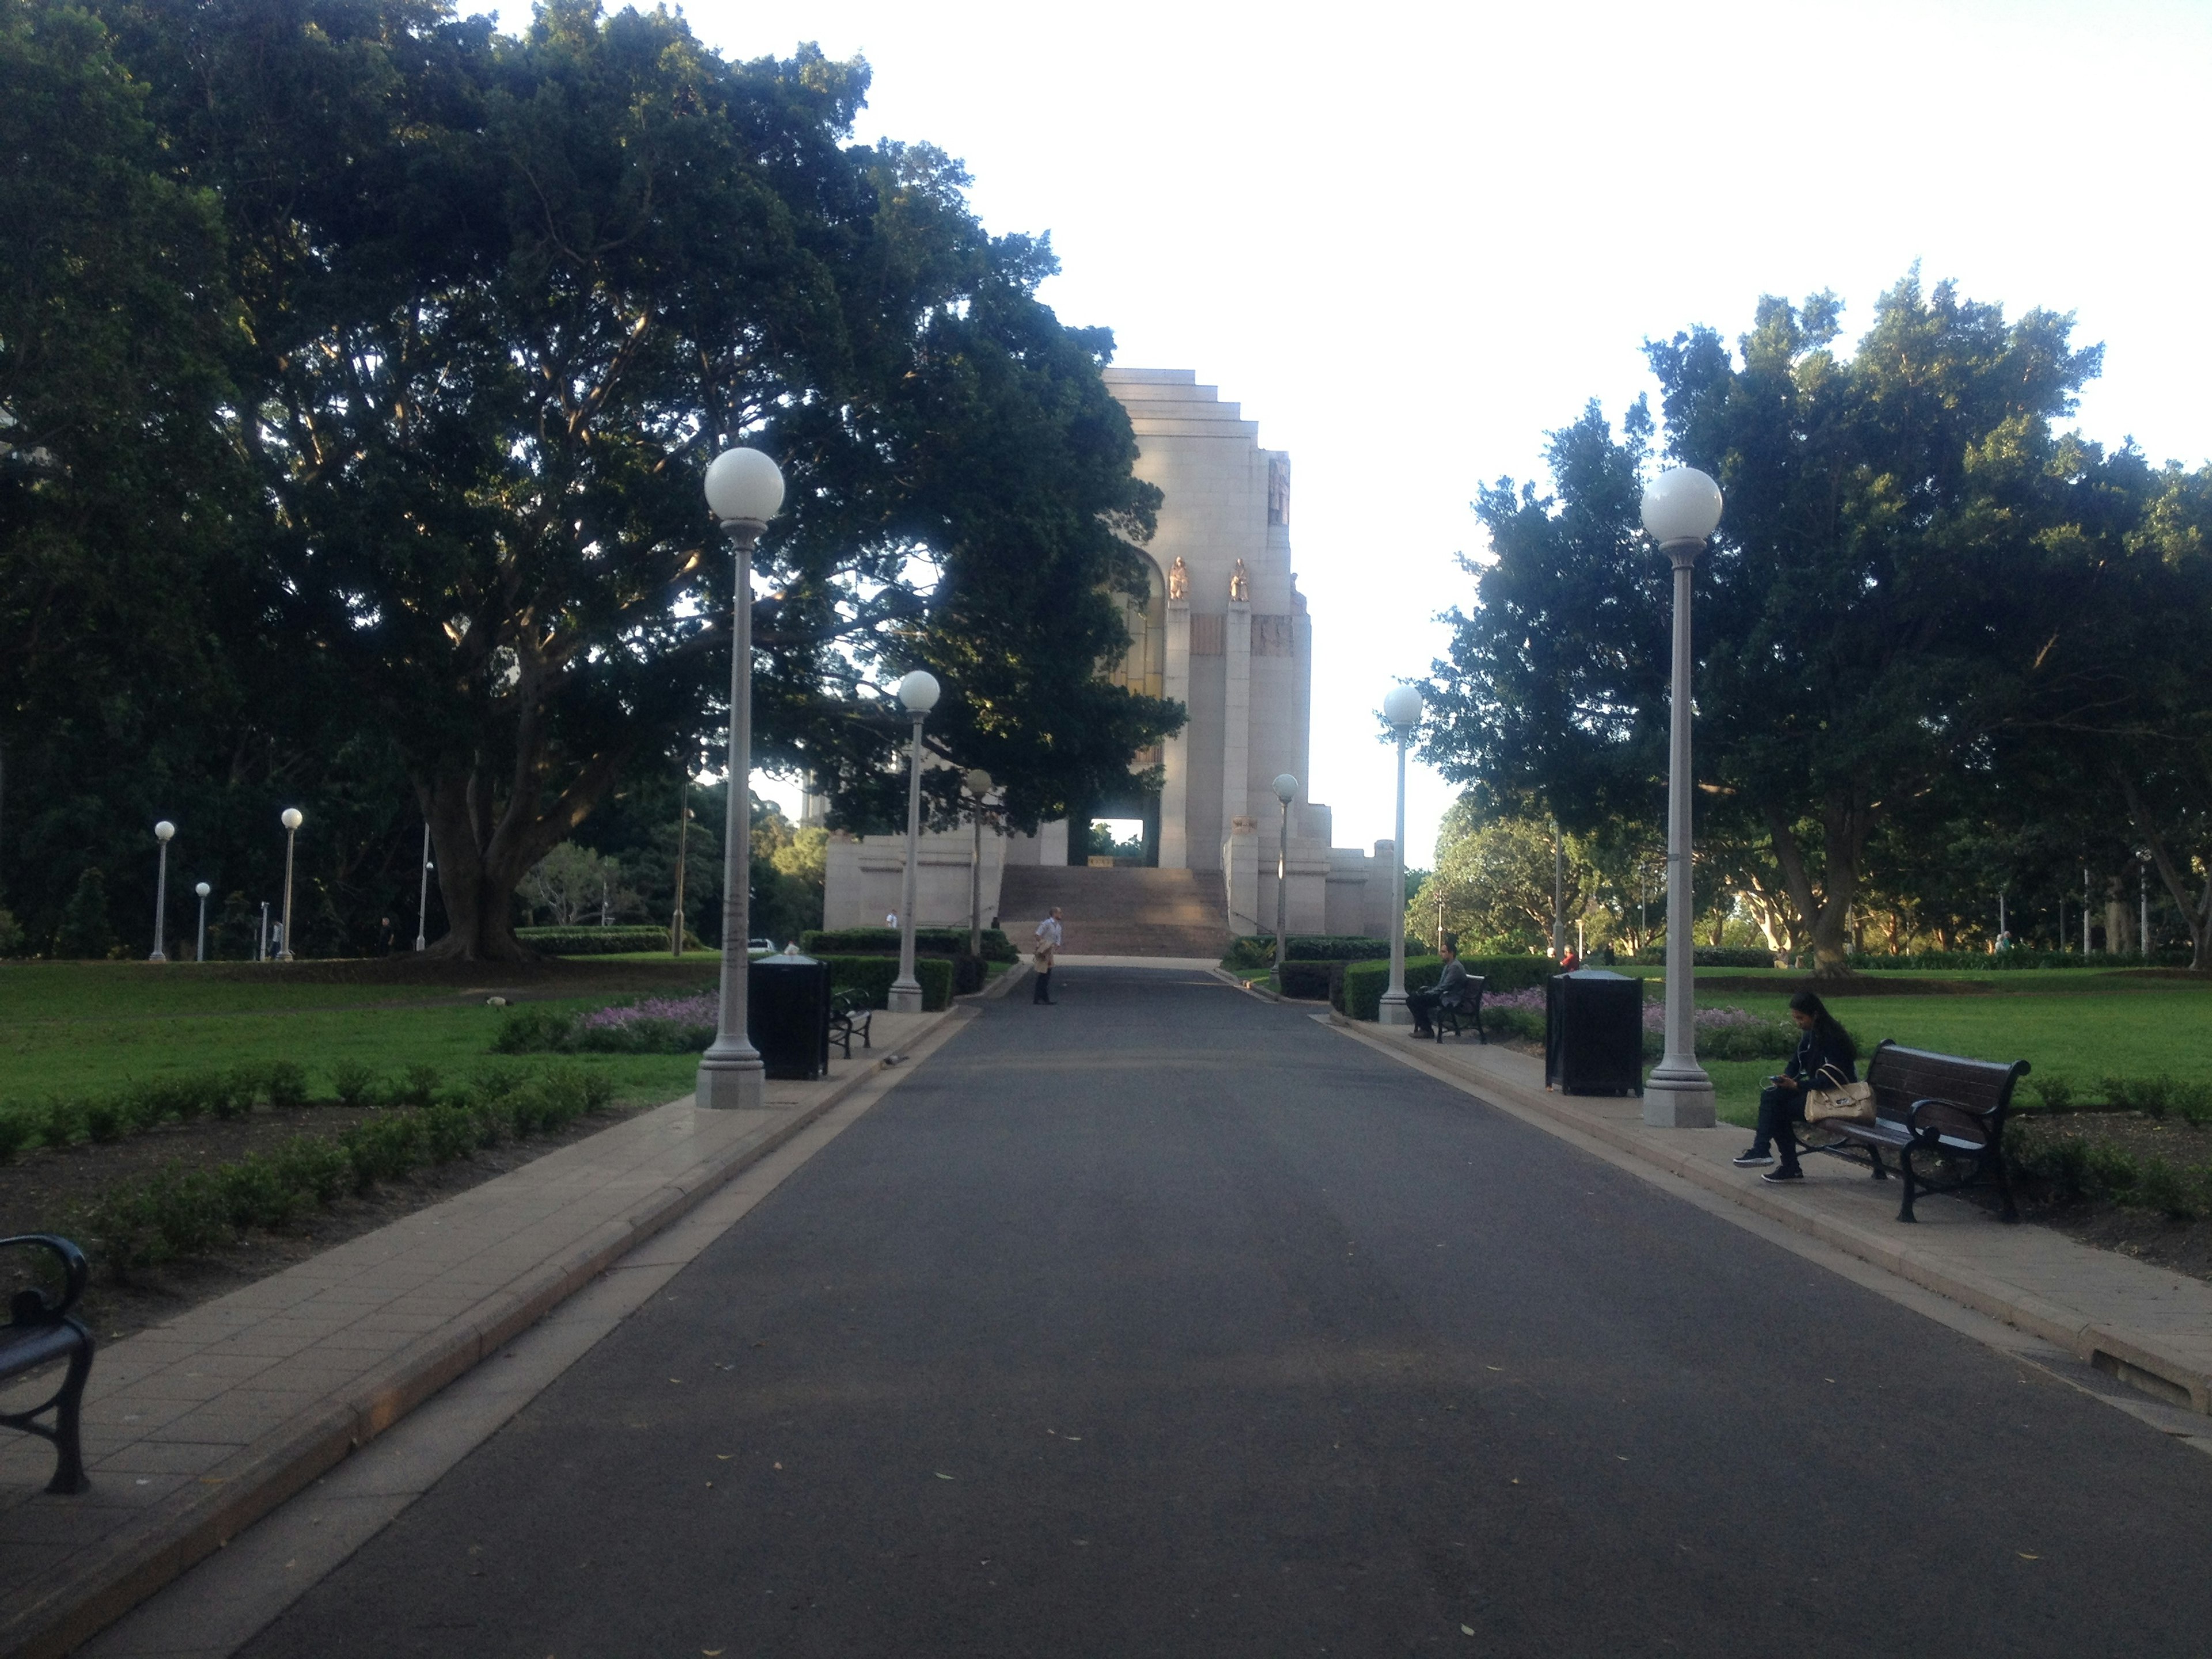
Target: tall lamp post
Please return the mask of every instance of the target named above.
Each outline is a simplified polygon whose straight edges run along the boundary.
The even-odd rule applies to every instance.
[[[898,974],[889,990],[886,1008],[894,1013],[918,1013],[923,1011],[923,994],[915,975],[915,916],[918,887],[918,857],[924,720],[939,699],[940,689],[937,679],[925,670],[915,670],[904,676],[897,685],[896,696],[911,717],[912,729],[909,759],[909,793],[902,894],[900,915],[900,951]]]
[[[303,813],[295,807],[284,809],[280,819],[287,833],[287,848],[281,940],[277,961],[290,962],[295,959],[293,925],[293,903],[295,851],[297,830],[303,822]]]
[[[205,963],[206,911],[207,901],[211,892],[211,885],[204,880],[196,884],[194,890],[198,899],[198,913],[196,962]]]
[[[427,901],[428,880],[434,866],[431,856],[431,830],[426,820],[423,833],[418,900],[418,928],[413,948],[417,953],[427,950]]]
[[[970,955],[980,957],[981,953],[981,874],[982,860],[982,828],[987,799],[995,787],[995,780],[983,769],[972,769],[964,773],[963,782],[974,803],[974,851],[971,866],[971,928]]]
[[[1281,819],[1277,877],[1274,967],[1279,987],[1286,957],[1287,834],[1289,809],[1297,792],[1298,780],[1287,773],[1277,775],[1272,786],[1281,805]]]
[[[1378,1007],[1378,1023],[1386,1025],[1406,1025],[1413,1023],[1405,988],[1404,957],[1405,781],[1407,744],[1423,713],[1423,700],[1417,688],[1401,684],[1385,695],[1382,714],[1395,732],[1396,756],[1396,812],[1391,878],[1391,908],[1389,920],[1389,982]]]
[[[732,546],[734,562],[722,939],[717,1036],[702,1059],[696,1083],[696,1104],[705,1109],[758,1109],[764,1104],[764,1063],[748,1035],[751,642],[751,566],[754,550],[784,499],[783,476],[771,459],[758,450],[735,447],[716,456],[703,482],[707,502]]]
[[[1711,1127],[1716,1122],[1713,1085],[1695,1058],[1692,865],[1692,598],[1694,561],[1718,526],[1723,508],[1723,495],[1714,480],[1696,469],[1675,468],[1662,473],[1643,492],[1643,527],[1671,561],[1674,576],[1668,863],[1665,1053],[1646,1081],[1642,1121],[1654,1127]]]
[[[153,949],[149,957],[150,962],[159,963],[167,962],[165,949],[166,873],[168,843],[175,833],[175,826],[171,821],[163,820],[155,823],[155,832],[159,846],[159,858],[155,925]]]

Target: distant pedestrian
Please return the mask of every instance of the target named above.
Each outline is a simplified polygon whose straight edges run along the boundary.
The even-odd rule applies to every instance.
[[[1562,973],[1571,973],[1578,970],[1582,967],[1581,958],[1572,945],[1565,948],[1560,959],[1559,971]]]
[[[1770,1077],[1760,1097],[1753,1144],[1734,1161],[1738,1166],[1749,1167],[1775,1163],[1770,1145],[1780,1152],[1780,1167],[1765,1173],[1764,1180],[1790,1181],[1802,1178],[1793,1125],[1804,1118],[1808,1088],[1830,1089],[1856,1080],[1855,1043],[1815,994],[1800,991],[1789,1000],[1789,1014],[1802,1035],[1784,1074]]]
[[[1036,981],[1033,994],[1033,1004],[1051,1004],[1054,1000],[1051,994],[1050,980],[1055,956],[1063,939],[1060,908],[1054,907],[1048,916],[1037,925],[1035,933],[1033,963]]]
[[[894,911],[887,914],[884,923],[886,928],[896,930],[900,925],[897,914]]]
[[[396,949],[397,939],[396,930],[392,919],[388,916],[380,919],[380,942],[382,953],[388,956],[393,954]]]

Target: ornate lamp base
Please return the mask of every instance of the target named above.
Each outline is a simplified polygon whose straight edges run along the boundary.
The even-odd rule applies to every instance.
[[[1413,1020],[1405,992],[1392,994],[1386,992],[1378,1004],[1378,1024],[1386,1026],[1410,1026]]]
[[[895,981],[889,988],[887,995],[887,1012],[903,1014],[924,1012],[922,989],[917,981]]]
[[[1670,1055],[1662,1060],[1647,1079],[1643,1099],[1642,1121],[1648,1127],[1708,1128],[1716,1127],[1715,1092],[1710,1079],[1693,1060],[1686,1062]]]
[[[697,1107],[708,1109],[759,1109],[765,1106],[765,1073],[762,1061],[756,1055],[748,1065],[740,1064],[720,1066],[702,1062],[697,1075],[695,1098]]]

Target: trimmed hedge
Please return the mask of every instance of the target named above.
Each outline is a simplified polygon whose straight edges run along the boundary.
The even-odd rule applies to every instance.
[[[1388,952],[1389,942],[1364,936],[1289,936],[1286,940],[1286,958],[1307,963],[1365,960]],[[1250,969],[1271,966],[1274,957],[1274,937],[1264,934],[1239,937],[1232,941],[1222,961],[1224,967]],[[1408,956],[1416,955],[1425,948],[1419,941],[1408,939],[1405,943]]]
[[[1351,1018],[1371,1021],[1377,1018],[1380,999],[1389,982],[1388,959],[1344,964],[1333,978],[1331,1005]],[[1555,972],[1557,964],[1549,957],[1530,955],[1461,957],[1469,975],[1485,979],[1486,994],[1502,994],[1542,984]],[[1433,988],[1441,974],[1442,957],[1430,955],[1407,957],[1406,963],[1406,988],[1409,993]]]
[[[1777,953],[1763,948],[1693,946],[1692,966],[1701,968],[1774,968]],[[1667,953],[1663,945],[1648,947],[1636,954],[1632,960],[1639,965],[1665,965]]]
[[[855,957],[897,956],[901,939],[897,929],[872,927],[832,930],[810,930],[802,933],[798,942],[803,953],[814,957],[849,956]],[[921,957],[951,957],[967,954],[970,935],[967,928],[916,928],[915,951]],[[1012,963],[1020,955],[1002,929],[994,927],[981,930],[983,960]]]
[[[1960,969],[1977,972],[2063,968],[2080,969],[2084,968],[2121,969],[2146,965],[2140,953],[2112,954],[2014,949],[2001,953],[1978,951],[1923,951],[1893,955],[1863,952],[1851,954],[1847,960],[1853,969],[1878,971],[1928,969]],[[2187,967],[2191,958],[2186,948],[2154,951],[2149,965]]]
[[[898,963],[896,957],[825,955],[817,958],[830,965],[832,990],[857,990],[866,995],[868,1006],[878,1009],[887,1007],[889,989],[897,975]],[[925,1012],[936,1012],[948,1007],[954,990],[956,963],[947,957],[917,956],[915,974],[923,993]]]
[[[1325,961],[1305,961],[1286,960],[1279,974],[1279,990],[1286,998],[1305,1000],[1326,1000],[1331,998],[1334,969],[1341,965]]]
[[[538,927],[516,928],[516,939],[529,948],[548,954],[564,956],[625,953],[666,949],[669,934],[667,927],[644,924],[612,927]],[[686,950],[707,949],[697,936],[686,931]]]

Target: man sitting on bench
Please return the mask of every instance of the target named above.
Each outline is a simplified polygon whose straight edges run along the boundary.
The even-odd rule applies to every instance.
[[[1469,976],[1458,957],[1455,942],[1447,941],[1443,947],[1443,969],[1434,988],[1409,994],[1407,1002],[1414,1021],[1413,1035],[1417,1037],[1433,1037],[1432,1012],[1439,1007],[1458,1009],[1465,1006]]]

